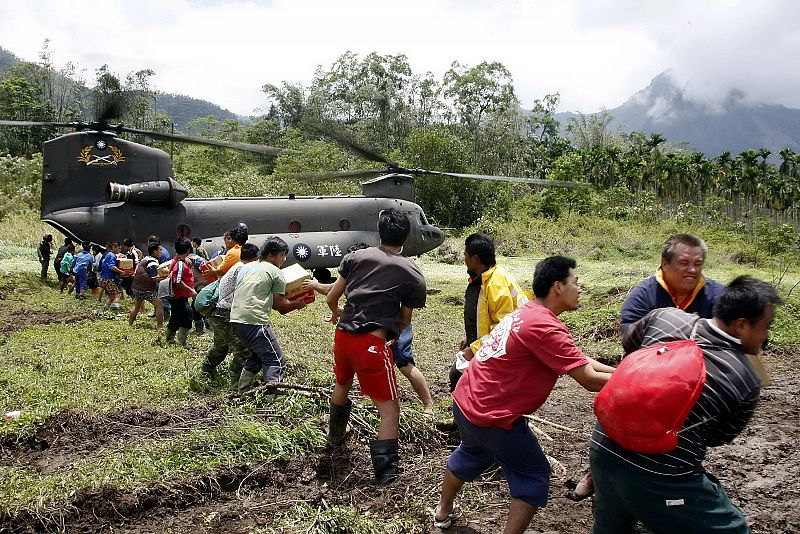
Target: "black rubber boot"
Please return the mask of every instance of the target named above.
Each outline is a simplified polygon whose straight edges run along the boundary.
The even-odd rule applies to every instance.
[[[399,458],[398,449],[398,438],[385,440],[370,440],[370,452],[375,474],[376,484],[383,485],[393,482],[399,475],[398,462]]]
[[[330,412],[327,436],[327,442],[330,447],[338,447],[344,440],[348,431],[348,422],[352,406],[352,401],[348,398],[346,406],[338,406],[329,401]]]

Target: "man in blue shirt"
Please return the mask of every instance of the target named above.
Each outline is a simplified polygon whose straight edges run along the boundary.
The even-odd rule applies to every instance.
[[[75,295],[77,299],[82,299],[86,297],[85,292],[87,285],[89,271],[93,268],[94,259],[90,252],[91,243],[85,241],[82,245],[82,251],[78,253],[75,257],[73,268],[75,279]]]

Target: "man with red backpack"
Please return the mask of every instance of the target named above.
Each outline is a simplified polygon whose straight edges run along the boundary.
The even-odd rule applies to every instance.
[[[660,454],[637,452],[611,438],[599,422],[590,441],[590,460],[595,489],[595,513],[594,534],[629,533],[638,520],[655,533],[703,533],[707,532],[746,533],[750,532],[743,514],[730,500],[717,479],[705,471],[702,464],[707,448],[730,443],[744,428],[755,410],[760,391],[760,380],[747,355],[757,355],[767,340],[769,328],[775,316],[775,306],[782,303],[774,287],[763,281],[747,276],[740,276],[731,282],[718,298],[711,319],[704,319],[675,308],[656,309],[632,325],[622,337],[626,353],[657,344],[692,339],[700,349],[705,367],[705,381],[698,398],[679,430],[676,448]],[[625,388],[625,396],[632,397],[646,389],[652,393],[658,385],[649,380],[647,384],[637,383],[632,373],[630,381],[609,382],[602,394],[613,394],[615,388]],[[671,393],[668,381],[677,379],[664,377],[665,391],[659,394],[659,403],[652,403],[659,410],[663,410]],[[596,405],[596,412],[601,420],[609,417]],[[622,361],[616,379],[624,376]],[[628,436],[620,435],[616,440],[625,441]],[[651,421],[641,421],[646,427]]]

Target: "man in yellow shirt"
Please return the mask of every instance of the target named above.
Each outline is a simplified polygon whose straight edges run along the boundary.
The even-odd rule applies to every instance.
[[[465,336],[460,342],[456,360],[450,371],[450,391],[454,390],[457,383],[473,356],[481,348],[483,340],[504,317],[529,301],[529,297],[520,287],[512,275],[502,267],[496,264],[495,253],[495,243],[489,235],[482,233],[473,233],[465,239],[464,260],[469,276],[469,282],[465,291],[464,318]]]

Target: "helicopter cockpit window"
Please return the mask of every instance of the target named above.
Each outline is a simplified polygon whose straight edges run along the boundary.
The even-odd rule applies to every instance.
[[[176,237],[180,238],[181,237],[188,238],[191,234],[191,228],[186,224],[180,224],[176,229]]]
[[[341,218],[339,222],[339,229],[342,231],[349,231],[351,227],[351,224],[348,218]]]
[[[299,221],[295,220],[291,220],[288,227],[288,231],[291,233],[299,233],[301,230],[301,224]]]

